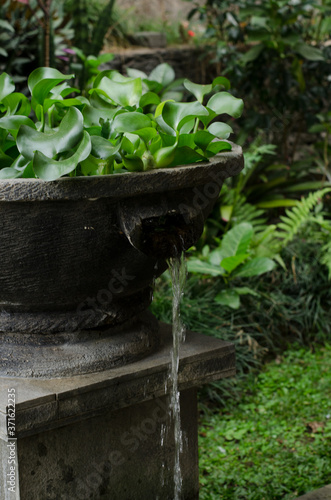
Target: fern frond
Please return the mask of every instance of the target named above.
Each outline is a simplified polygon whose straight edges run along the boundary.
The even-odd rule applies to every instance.
[[[287,209],[285,213],[286,215],[281,217],[281,222],[277,225],[277,229],[274,237],[278,239],[280,247],[283,248],[296,236],[303,225],[312,220],[311,211],[318,204],[325,194],[331,191],[331,188],[325,188],[311,193],[305,198],[300,201],[291,209]]]

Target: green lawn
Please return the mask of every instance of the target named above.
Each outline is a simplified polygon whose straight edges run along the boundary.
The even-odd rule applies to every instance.
[[[331,483],[331,344],[313,352],[302,348],[289,351],[275,361],[267,365],[264,371],[257,376],[249,376],[243,387],[241,403],[228,402],[225,407],[218,411],[202,417],[199,433],[201,500],[218,499],[266,500],[279,499],[292,499],[309,491]]]

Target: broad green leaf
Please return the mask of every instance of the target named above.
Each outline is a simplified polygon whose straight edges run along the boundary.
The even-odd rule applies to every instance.
[[[65,80],[71,79],[75,76],[73,74],[69,75],[65,75],[61,73],[57,70],[53,68],[41,67],[43,68],[38,68],[31,73],[28,79],[28,86],[32,96],[36,101],[37,103],[42,104],[49,93],[55,86]]]
[[[215,113],[220,114],[227,114],[235,118],[239,118],[242,113],[244,104],[242,100],[237,98],[233,96],[227,92],[219,92],[210,98],[206,106],[215,112]]]
[[[171,83],[175,78],[175,73],[172,67],[167,63],[162,63],[154,68],[150,74],[148,78],[150,80],[155,81],[159,83],[164,87],[165,87]]]
[[[147,92],[147,93],[142,95],[139,102],[139,106],[142,108],[149,105],[156,105],[160,104],[161,101],[159,96],[153,92]]]
[[[10,131],[14,138],[16,138],[18,132],[19,126],[24,125],[31,128],[31,129],[35,130],[35,125],[33,121],[29,118],[26,116],[14,115],[12,116],[5,116],[0,119],[0,128],[3,129]]]
[[[248,277],[257,276],[273,270],[275,266],[275,262],[269,258],[263,257],[256,257],[241,266],[238,270],[234,272],[232,276],[244,278],[242,277]]]
[[[177,143],[176,143],[172,146],[164,147],[156,151],[155,155],[154,153],[155,164],[157,168],[167,167],[168,166],[174,161],[176,148],[177,148]]]
[[[233,129],[228,125],[226,123],[220,122],[215,122],[208,126],[208,131],[215,136],[221,139],[228,139],[228,138],[232,132],[233,134]]]
[[[199,102],[202,103],[205,95],[210,93],[212,90],[213,86],[212,84],[206,85],[196,84],[187,79],[184,82],[184,86],[188,91],[192,93]]]
[[[233,148],[229,142],[221,141],[216,141],[211,143],[210,143],[206,151],[206,156],[210,157],[219,153],[222,151],[229,151]]]
[[[8,74],[3,72],[0,76],[0,101],[3,101],[4,98],[10,94],[15,91],[15,86],[12,80]]]
[[[100,81],[98,88],[106,93],[107,96],[114,102],[124,107],[137,105],[142,95],[142,83],[140,78],[135,79],[122,82],[118,82],[105,77]]]
[[[215,302],[223,306],[227,306],[233,309],[238,309],[240,305],[240,296],[235,290],[231,289],[229,290],[223,290],[214,298]]]
[[[4,168],[0,170],[0,179],[12,179],[16,178],[21,177],[22,173],[13,168],[9,167],[10,168]]]
[[[85,106],[83,111],[84,123],[85,127],[90,127],[94,125],[100,125],[100,119],[107,120],[112,120],[117,110],[114,108],[102,108],[104,109],[96,108],[89,105]]]
[[[120,143],[115,146],[108,140],[98,136],[92,136],[91,138],[92,148],[91,152],[95,157],[106,160],[116,155],[120,149],[121,143]]]
[[[49,134],[39,132],[25,125],[21,126],[17,136],[17,146],[21,154],[26,158],[31,160],[34,156],[34,152],[38,151],[50,158],[56,154],[62,152],[67,151],[76,146],[83,134],[83,117],[81,113],[78,109],[73,107],[68,110],[61,123],[57,131]]]
[[[3,104],[7,109],[6,115],[12,115],[16,114],[20,115],[29,116],[31,109],[31,104],[28,98],[24,94],[14,92],[6,96],[3,100]]]
[[[62,176],[66,175],[73,171],[77,167],[78,163],[86,159],[89,155],[91,151],[91,140],[88,133],[84,131],[83,137],[75,153],[70,157],[64,160],[58,161],[49,158],[39,151],[36,152],[33,159],[33,168],[36,176],[43,180],[50,181],[55,180]]]
[[[177,103],[168,101],[165,104],[162,111],[162,117],[167,125],[169,125],[172,129],[176,131],[180,129],[184,124],[194,118],[202,116],[208,116],[208,112],[205,107],[196,101],[191,103]]]
[[[206,161],[206,157],[200,154],[194,150],[188,147],[183,146],[185,147],[178,147],[175,151],[174,159],[173,160],[169,165],[169,167],[172,167],[182,165],[187,165],[192,163],[196,163],[200,161]]]
[[[142,160],[139,156],[132,155],[128,155],[122,158],[123,162],[123,163],[127,169],[128,170],[132,172],[141,171],[143,171],[144,167],[144,164]]]
[[[105,175],[112,174],[114,169],[114,162],[112,158],[105,160],[100,158],[96,158],[90,154],[86,159],[80,162],[81,171],[84,176],[95,175]]]
[[[315,61],[324,61],[325,59],[323,53],[320,49],[310,46],[303,42],[300,43],[294,46],[293,50],[298,53],[303,57],[308,60]]]
[[[225,77],[220,76],[218,77],[217,77],[213,80],[212,85],[213,88],[218,85],[224,86],[223,87],[227,90],[229,90],[231,87],[230,81]]]
[[[48,99],[48,98],[44,100],[44,104],[43,106],[45,114],[53,105],[57,105],[58,107],[62,108],[85,105],[89,103],[87,99],[80,96],[79,98],[69,98],[65,99],[61,98],[57,99]]]
[[[133,131],[132,132],[132,133],[137,135],[147,144],[156,137],[158,136],[158,134],[155,128],[151,127],[148,127],[140,129]]]
[[[223,256],[220,248],[217,248],[215,249],[209,253],[208,258],[208,262],[213,265],[219,267],[220,263],[223,259]]]
[[[245,222],[235,226],[225,234],[222,240],[221,245],[221,251],[224,258],[242,254],[246,254],[251,242],[253,235],[253,228],[251,224]]]
[[[215,136],[213,135],[209,132],[204,130],[200,130],[194,134],[194,140],[197,146],[203,150],[204,151],[206,150],[211,141],[215,139]]]
[[[206,128],[208,126],[213,119],[217,117],[217,113],[211,109],[207,107],[206,107],[208,114],[205,116],[200,116],[199,119],[203,124]]]
[[[188,259],[187,266],[189,272],[197,273],[206,275],[215,276],[220,276],[224,274],[225,272],[224,270],[216,266],[214,266],[206,262],[204,262],[198,259]]]
[[[133,68],[126,68],[126,72],[129,77],[134,78],[140,78],[143,80],[148,78],[147,74],[140,70]]]
[[[178,140],[178,147],[188,147],[192,149],[194,149],[196,148],[196,144],[194,138],[194,134],[180,134]],[[172,139],[174,139],[173,136]]]
[[[233,256],[227,257],[222,260],[220,264],[226,271],[230,273],[246,260],[249,256],[249,254],[238,254]]]
[[[126,112],[120,114],[116,116],[113,122],[113,129],[119,133],[129,132],[133,132],[141,129],[151,127],[151,120],[148,116],[138,112]]]

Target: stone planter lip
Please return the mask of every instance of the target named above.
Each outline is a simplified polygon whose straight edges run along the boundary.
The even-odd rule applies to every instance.
[[[152,194],[195,187],[204,184],[213,178],[216,174],[223,180],[230,176],[239,174],[243,167],[242,147],[232,143],[232,151],[223,152],[213,157],[209,161],[170,168],[163,168],[142,172],[132,172],[102,176],[78,177],[64,177],[54,181],[46,181],[39,179],[16,179],[0,180],[0,202],[22,202],[66,200],[70,201],[87,199],[93,201],[101,198],[116,199],[127,198],[141,195]]]

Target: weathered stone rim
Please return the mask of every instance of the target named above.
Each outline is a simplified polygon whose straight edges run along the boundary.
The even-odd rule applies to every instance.
[[[53,181],[44,181],[40,179],[16,179],[0,180],[0,202],[18,202],[70,200],[88,199],[92,201],[102,198],[109,198],[118,199],[153,193],[159,193],[171,190],[176,190],[198,186],[212,180],[215,174],[223,179],[239,174],[243,167],[243,161],[242,150],[240,146],[232,144],[232,150],[228,152],[223,152],[206,162],[186,165],[168,169],[166,168],[153,170],[146,172],[115,174],[104,176],[76,177],[74,178],[66,177]]]

